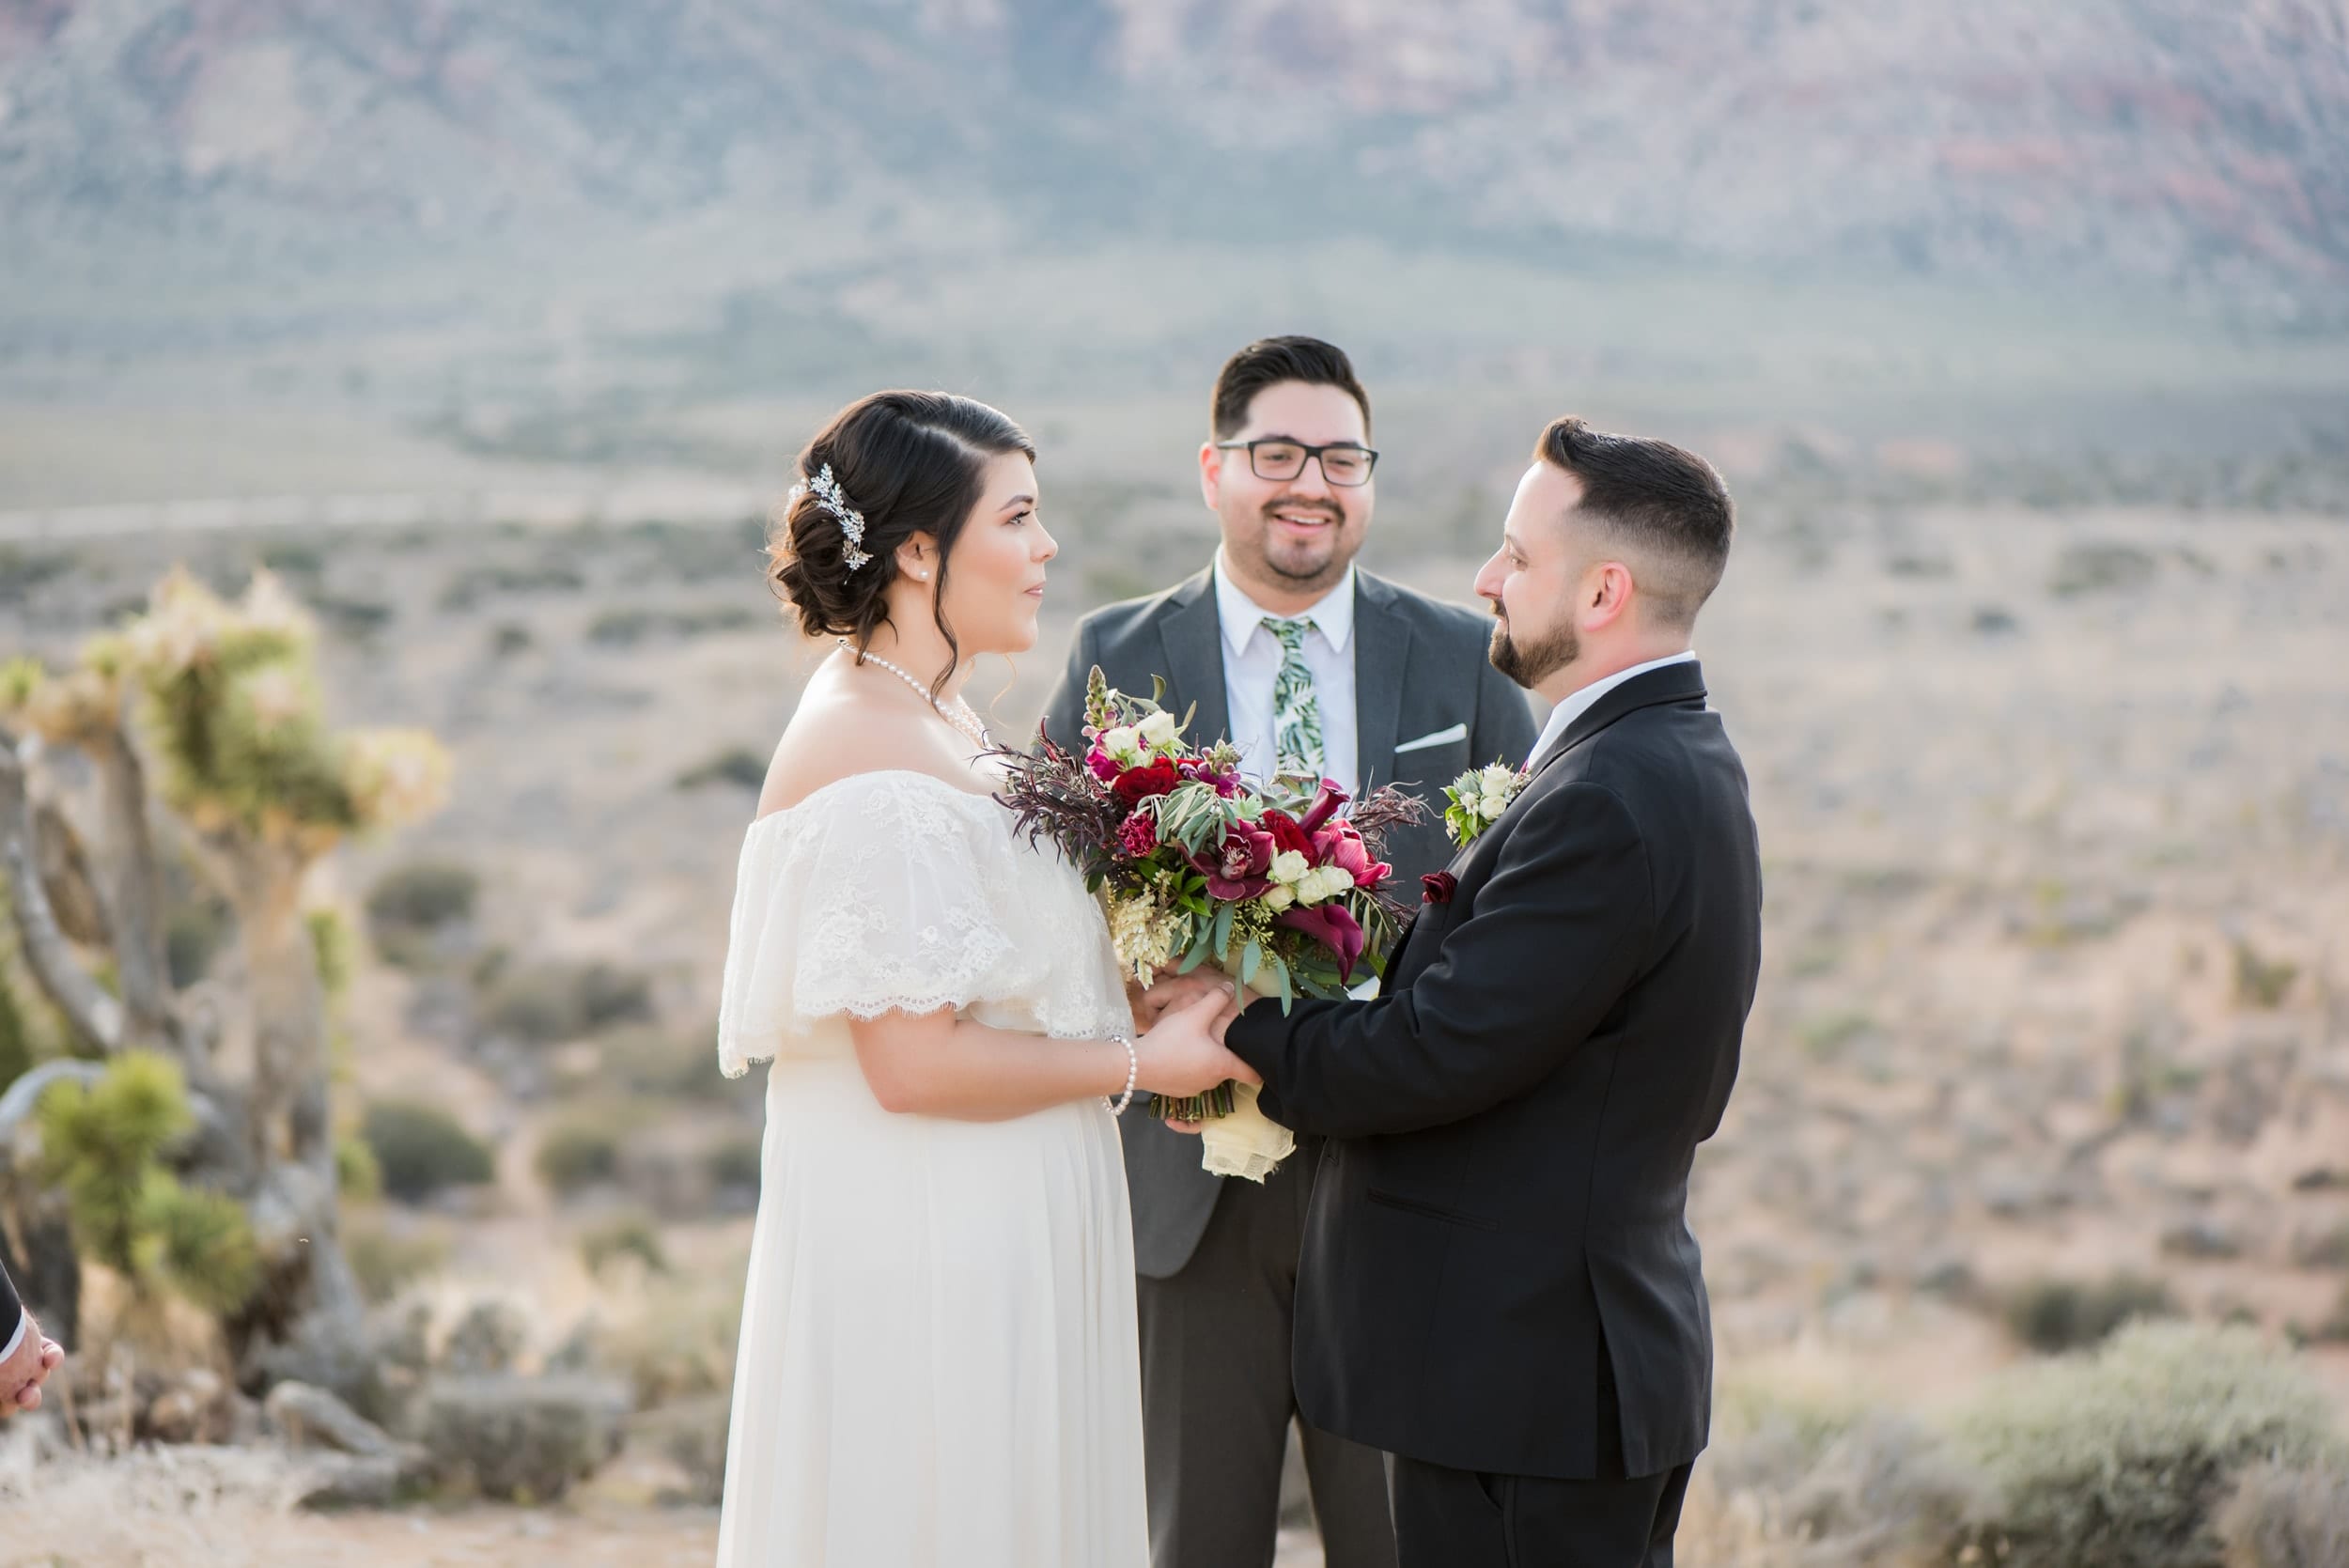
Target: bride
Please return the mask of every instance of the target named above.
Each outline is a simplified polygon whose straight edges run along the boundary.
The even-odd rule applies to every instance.
[[[1038,517],[1032,442],[997,410],[945,394],[879,392],[847,408],[800,455],[802,478],[770,540],[772,574],[804,630],[840,644],[812,678],[777,749],[739,862],[718,1034],[727,1074],[770,1058],[760,1201],[742,1318],[719,1547],[720,1567],[1143,1568],[1147,1559],[1133,1262],[1116,1112],[1139,1091],[1185,1095],[1251,1073],[1208,1034],[1221,1001],[1213,996],[1137,1035],[1102,916],[1076,871],[1015,836],[984,757],[985,731],[960,693],[973,657],[1031,648],[1054,542]]]

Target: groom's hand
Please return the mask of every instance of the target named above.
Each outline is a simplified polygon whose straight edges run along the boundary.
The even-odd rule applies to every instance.
[[[1136,1005],[1137,1019],[1146,1029],[1167,1012],[1180,1009],[1203,999],[1211,992],[1229,994],[1231,982],[1211,970],[1203,968],[1187,974],[1176,974],[1171,970],[1161,970],[1147,989],[1142,992]]]
[[[39,1409],[43,1402],[41,1386],[65,1358],[62,1347],[41,1336],[38,1325],[26,1318],[22,1343],[6,1363],[0,1363],[0,1419]]]

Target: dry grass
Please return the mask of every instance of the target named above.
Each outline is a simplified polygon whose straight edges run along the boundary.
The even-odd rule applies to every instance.
[[[570,1508],[534,1510],[478,1507],[344,1515],[305,1514],[291,1508],[302,1472],[299,1464],[273,1451],[180,1449],[148,1451],[110,1462],[75,1456],[35,1467],[19,1459],[0,1466],[1,1568],[702,1568],[714,1557],[716,1524],[708,1510],[656,1512],[588,1502]]]

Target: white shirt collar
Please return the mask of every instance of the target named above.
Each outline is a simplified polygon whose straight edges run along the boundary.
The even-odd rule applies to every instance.
[[[1563,737],[1574,722],[1591,709],[1605,694],[1633,678],[1652,671],[1696,660],[1697,655],[1691,650],[1641,663],[1596,680],[1563,698],[1553,709],[1538,741],[1529,756],[1527,768],[1535,767]]]
[[[1336,650],[1342,652],[1347,647],[1355,618],[1356,568],[1349,566],[1344,578],[1323,598],[1298,616],[1283,617],[1254,602],[1234,581],[1226,567],[1221,547],[1212,570],[1220,622],[1227,657],[1237,659],[1267,616],[1305,620],[1315,626]]]

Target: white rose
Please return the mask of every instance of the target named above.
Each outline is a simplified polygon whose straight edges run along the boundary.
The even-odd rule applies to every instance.
[[[1262,902],[1268,910],[1277,914],[1288,908],[1296,902],[1297,894],[1293,887],[1276,884],[1262,896]]]
[[[1097,743],[1102,751],[1113,760],[1126,767],[1142,761],[1139,732],[1134,726],[1116,726],[1103,731],[1097,737]]]
[[[1481,816],[1488,821],[1497,820],[1505,811],[1509,803],[1506,794],[1488,791],[1481,797],[1478,809]]]
[[[1162,711],[1146,716],[1137,727],[1141,739],[1154,748],[1163,748],[1174,742],[1178,727],[1174,716]]]
[[[1354,885],[1351,877],[1341,868],[1334,866],[1315,867],[1298,885],[1299,900],[1308,906],[1316,905],[1351,889]]]
[[[1277,884],[1295,885],[1307,876],[1312,867],[1306,856],[1299,851],[1288,850],[1277,853],[1270,862],[1269,876]]]
[[[1515,770],[1499,762],[1485,768],[1478,776],[1481,792],[1488,798],[1498,795],[1505,798],[1517,776]]]

